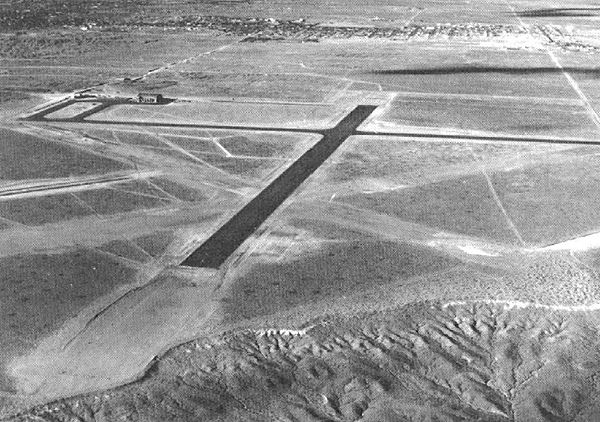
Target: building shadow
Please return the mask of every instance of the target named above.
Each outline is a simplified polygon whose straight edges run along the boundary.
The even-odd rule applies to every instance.
[[[591,17],[600,15],[600,7],[587,7],[583,8],[559,8],[537,9],[528,10],[517,12],[517,15],[520,17],[530,18],[537,17]]]
[[[424,68],[414,69],[394,69],[372,70],[369,74],[386,75],[441,75],[464,74],[483,74],[487,73],[494,74],[524,75],[533,74],[560,74],[564,72],[575,74],[585,75],[595,78],[600,78],[600,67],[566,67],[562,68],[554,67],[528,67],[524,68],[506,67],[482,66],[449,66],[445,67]]]

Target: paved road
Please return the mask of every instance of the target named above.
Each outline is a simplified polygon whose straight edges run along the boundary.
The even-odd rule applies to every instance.
[[[124,98],[111,98],[109,99],[97,98],[84,99],[86,100],[76,99],[71,99],[65,100],[23,118],[22,120],[31,121],[54,122],[85,122],[85,118],[109,107],[114,105],[131,103],[131,100]],[[52,118],[46,117],[50,114],[79,102],[88,103],[86,102],[100,103],[100,104],[73,117],[67,118]]]
[[[433,132],[429,133],[417,132],[392,132],[362,131],[358,130],[354,135],[369,136],[396,137],[399,138],[417,138],[444,139],[462,141],[493,141],[506,142],[529,143],[537,143],[579,145],[600,145],[600,140],[573,139],[565,138],[553,138],[503,135],[457,134],[448,134]]]
[[[181,264],[185,266],[213,268],[219,268],[225,261],[247,238],[251,236],[268,217],[340,146],[377,107],[361,105],[358,106],[333,128],[323,131],[323,138],[289,167],[277,178],[207,240]]]
[[[116,125],[150,127],[185,128],[216,130],[232,130],[274,132],[325,134],[332,129],[309,129],[278,127],[222,125],[216,125],[185,123],[153,122],[135,121],[85,120],[85,118],[111,106],[121,104],[132,104],[132,100],[121,98],[110,99],[94,98],[82,101],[102,102],[100,105],[71,118],[48,118],[46,115],[83,100],[72,99],[62,102],[24,118],[23,120],[47,122],[73,122],[102,125]],[[502,135],[458,134],[446,134],[435,132],[428,133],[418,132],[385,132],[357,130],[352,134],[366,136],[383,136],[409,138],[428,138],[469,141],[474,140],[532,143],[567,144],[592,145],[600,145],[600,140],[572,139]],[[160,106],[160,104],[134,104],[152,107]]]

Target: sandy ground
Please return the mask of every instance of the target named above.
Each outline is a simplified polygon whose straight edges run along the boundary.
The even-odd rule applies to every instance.
[[[1,420],[88,421],[272,420],[393,421],[416,420],[542,421],[591,421],[599,418],[597,374],[600,291],[598,166],[600,109],[598,8],[578,3],[479,1],[465,5],[407,1],[394,6],[378,1],[354,11],[341,1],[313,4],[263,1],[168,5],[155,1],[117,5],[105,0],[83,21],[78,6],[70,3],[68,14],[56,14],[57,2],[9,2],[0,23],[0,227],[1,350],[0,409]],[[285,130],[327,130],[360,103],[379,106],[372,116],[216,270],[180,267],[183,260],[322,137],[317,133],[292,133]],[[129,104],[110,107],[81,121],[64,121],[90,109],[92,103],[77,103],[47,116],[58,121],[20,121],[18,117],[87,88],[87,94],[132,96],[141,91],[160,92],[177,101],[152,107]]]
[[[118,389],[74,398],[38,408],[30,415],[46,420],[115,420],[121,418],[140,420],[210,420],[395,421],[410,418],[419,420],[528,421],[564,420],[583,421],[596,419],[598,406],[595,396],[598,386],[593,380],[598,370],[596,341],[589,334],[598,323],[598,311],[523,307],[507,303],[472,303],[466,304],[421,304],[398,308],[392,311],[361,314],[348,318],[317,319],[296,329],[275,328],[245,329],[187,343],[167,353],[141,381]],[[15,420],[31,420],[24,416]]]

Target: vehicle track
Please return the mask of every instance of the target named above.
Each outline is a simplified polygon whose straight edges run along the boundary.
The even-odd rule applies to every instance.
[[[124,182],[137,179],[146,176],[151,176],[155,173],[153,171],[143,175],[139,173],[119,175],[88,178],[77,180],[70,180],[57,181],[46,183],[38,183],[0,189],[0,200],[17,196],[43,196],[56,191],[69,190],[79,188],[85,189],[104,186],[115,183]]]

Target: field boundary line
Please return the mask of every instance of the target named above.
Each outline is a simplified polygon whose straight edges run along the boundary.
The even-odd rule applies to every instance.
[[[216,137],[213,137],[213,139],[211,139],[211,142],[224,153],[227,158],[229,158],[233,157],[233,154],[227,150],[224,146],[219,143]]]
[[[11,227],[17,227],[29,229],[32,229],[32,227],[14,220],[10,219],[0,215],[0,223],[5,223],[9,225]]]
[[[474,159],[479,165],[481,172],[486,180],[487,184],[495,202],[499,208],[505,219],[509,227],[519,242],[522,247],[527,246],[521,235],[502,203],[499,197],[491,179],[484,165],[474,152],[471,147],[469,147]]]
[[[554,53],[550,49],[546,48],[546,51],[558,69],[560,69],[563,75],[567,80],[572,88],[577,94],[583,102],[588,113],[590,117],[600,131],[600,117],[596,111],[595,111],[586,95],[580,88],[578,84],[575,80],[564,68]]]
[[[145,179],[145,180],[148,184],[154,188],[155,188],[166,195],[170,198],[175,202],[181,202],[183,201],[163,189],[159,186],[154,183],[149,179]]]
[[[424,7],[423,9],[420,9],[415,13],[408,19],[405,21],[404,26],[408,26],[411,25],[414,20],[420,15],[428,9]]]
[[[92,212],[93,214],[98,220],[102,222],[106,222],[108,218],[108,217],[103,216],[96,211],[92,206],[82,199],[77,196],[74,192],[68,192],[67,194],[74,198],[78,203],[78,204]]]

